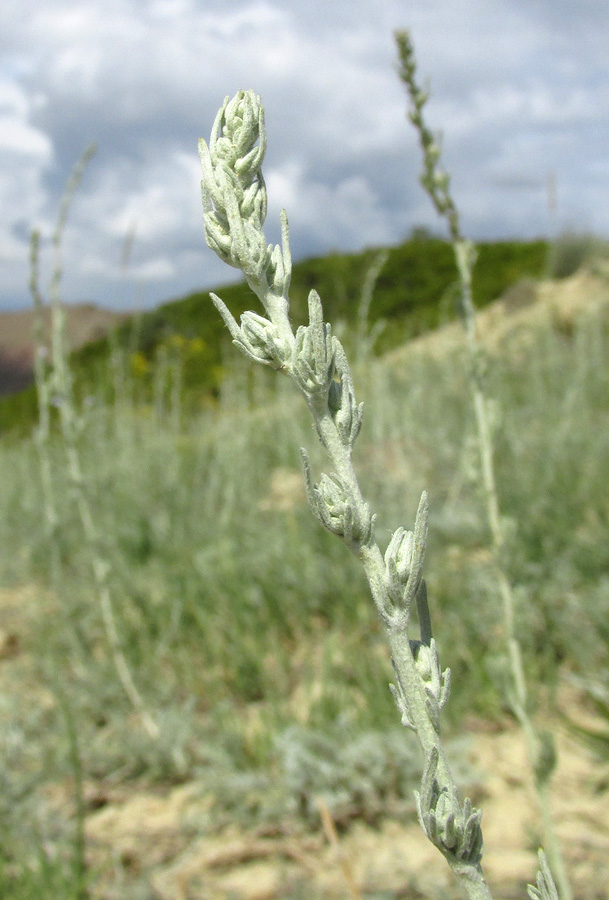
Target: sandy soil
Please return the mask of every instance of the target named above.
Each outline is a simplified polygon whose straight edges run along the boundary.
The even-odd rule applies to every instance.
[[[137,783],[117,784],[87,781],[87,854],[93,872],[92,895],[101,900],[146,896],[153,900],[285,900],[300,897],[316,898],[373,897],[433,900],[460,896],[438,851],[425,839],[413,815],[407,822],[387,818],[372,826],[356,820],[334,840],[320,827],[308,832],[290,822],[245,831],[236,825],[209,836],[196,829],[215,801],[197,782],[151,790]],[[522,733],[510,722],[495,728],[474,720],[468,727],[471,739],[470,756],[476,780],[463,787],[484,813],[485,871],[496,900],[526,897],[525,884],[536,876],[536,852],[541,840],[536,800],[530,786]],[[555,733],[560,761],[553,782],[553,813],[577,900],[604,900],[609,897],[609,761],[600,761],[562,722],[540,722]],[[18,689],[21,702],[53,705],[53,696],[33,680],[31,663],[24,649],[28,623],[47,603],[32,587],[0,591],[0,685],[7,694]],[[607,723],[597,719],[584,698],[566,679],[559,692],[559,706],[580,724],[607,731]],[[70,817],[72,809],[70,784],[48,785],[60,815]]]
[[[459,897],[443,859],[424,837],[417,823],[387,819],[374,828],[357,821],[333,843],[320,831],[314,834],[266,833],[261,830],[246,833],[235,827],[211,838],[184,834],[180,823],[196,821],[196,814],[210,801],[192,784],[179,787],[165,796],[139,793],[123,797],[88,817],[87,828],[91,856],[99,860],[118,855],[130,869],[149,872],[149,882],[159,900],[271,900],[291,896],[338,898],[350,896],[417,898]],[[485,873],[496,898],[526,898],[525,883],[534,879],[539,838],[537,805],[528,781],[525,751],[521,731],[511,727],[497,733],[474,732],[471,759],[480,774],[477,783],[469,786],[469,793],[484,810]],[[553,789],[554,818],[578,900],[600,900],[609,896],[609,768],[554,722],[560,758]],[[583,699],[571,693],[564,698],[581,709]]]
[[[489,352],[508,353],[516,359],[527,351],[537,339],[536,328],[550,326],[565,334],[571,334],[579,317],[583,315],[592,315],[609,308],[609,266],[594,272],[583,270],[566,279],[519,283],[510,288],[503,297],[476,314],[477,337]],[[426,334],[387,354],[384,360],[400,364],[407,356],[421,352],[442,358],[446,353],[465,345],[464,328],[459,320]]]

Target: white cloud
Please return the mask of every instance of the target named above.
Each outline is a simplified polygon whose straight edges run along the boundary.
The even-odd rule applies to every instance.
[[[300,242],[304,233],[317,245],[324,245],[331,249],[339,249],[337,235],[341,235],[340,248],[348,250],[361,247],[361,235],[366,234],[366,244],[378,244],[392,241],[392,223],[387,221],[387,216],[368,181],[363,176],[350,176],[330,185],[316,180],[314,172],[306,172],[298,161],[292,160],[284,168],[272,170],[266,180],[269,194],[269,233],[278,241],[277,224],[281,207],[287,210],[293,235]]]
[[[444,152],[466,225],[474,237],[543,233],[546,227],[542,185],[550,167],[558,174],[560,214],[578,217],[585,206],[594,225],[609,234],[605,153],[609,130],[604,112],[609,100],[604,40],[609,24],[609,6],[588,0],[578,5],[529,0],[411,0],[407,6],[395,0],[337,0],[321,5],[297,0],[95,0],[22,0],[4,9],[0,51],[0,264],[0,303],[27,298],[27,232],[37,222],[49,234],[70,167],[91,138],[101,145],[75,200],[65,236],[66,296],[120,304],[129,291],[121,286],[120,257],[125,234],[136,225],[130,274],[145,280],[150,303],[211,282],[235,279],[237,273],[221,265],[205,247],[201,222],[196,138],[207,137],[222,98],[242,87],[258,90],[266,106],[269,137],[266,174],[269,196],[268,240],[277,240],[279,208],[288,209],[296,255],[401,239],[412,223],[434,224],[434,213],[416,182],[421,159],[414,133],[405,120],[405,93],[396,76],[393,28],[412,25],[422,83],[431,79],[430,124],[444,131]]]
[[[29,122],[31,103],[26,93],[18,85],[0,79],[0,208],[4,212],[0,219],[0,264],[2,271],[1,292],[8,303],[19,297],[22,304],[26,288],[29,262],[29,236],[32,228],[41,223],[47,196],[43,183],[44,175],[53,158],[53,148],[49,137]]]
[[[529,85],[518,87],[507,85],[498,86],[494,90],[476,89],[473,93],[473,108],[469,119],[464,125],[471,128],[477,122],[489,125],[555,125],[592,119],[599,115],[600,111],[597,107],[597,99],[592,92],[583,88],[574,88],[565,94],[564,90],[536,81]]]
[[[294,209],[298,201],[298,197],[302,190],[303,170],[302,162],[295,159],[288,159],[281,165],[270,169],[265,176],[265,181],[271,210],[279,210],[284,209],[288,211]]]
[[[131,182],[128,175],[123,177],[124,184],[122,190],[117,183],[111,186],[106,183],[98,184],[96,196],[90,201],[98,206],[99,212],[96,222],[98,229],[113,238],[121,238],[134,226],[137,231],[137,240],[147,243],[170,238],[175,231],[185,225],[186,213],[200,208],[193,198],[193,186],[196,182],[192,175],[190,163],[182,154],[174,153],[172,157],[162,163],[139,167],[135,182],[135,172],[131,171],[135,183]],[[193,154],[193,164],[197,162]]]
[[[154,281],[166,281],[176,276],[176,263],[165,256],[157,256],[129,266],[128,279],[145,282]],[[81,264],[79,274],[85,277],[95,276],[114,281],[125,280],[126,274],[117,267],[110,268],[105,261],[96,256],[89,255],[84,257]]]
[[[34,100],[29,98],[24,90],[14,83],[4,80],[0,80],[0,153],[14,153],[24,157],[33,157],[48,163],[52,154],[51,142],[49,136],[33,126],[29,121],[31,108],[34,104]]]

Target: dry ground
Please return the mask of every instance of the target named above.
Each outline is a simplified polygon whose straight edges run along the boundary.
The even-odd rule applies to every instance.
[[[234,826],[212,838],[195,836],[188,826],[214,799],[203,794],[192,783],[163,794],[127,790],[87,818],[90,857],[109,866],[117,856],[131,872],[146,872],[155,897],[164,900],[267,900],[301,896],[320,898],[367,897],[436,898],[456,895],[450,874],[438,852],[425,839],[417,823],[387,819],[374,827],[355,821],[333,846],[320,829],[317,833],[260,830],[247,833]],[[539,839],[536,803],[528,781],[522,734],[511,726],[494,733],[477,730],[472,733],[471,759],[479,772],[479,779],[467,790],[484,809],[485,872],[497,900],[527,896],[523,886],[534,877]],[[559,765],[554,781],[553,801],[558,833],[565,851],[566,861],[578,900],[600,900],[609,896],[609,770],[557,723],[551,723],[558,738]],[[582,699],[569,691],[564,698],[572,709],[581,709]]]
[[[234,826],[210,837],[197,834],[196,824],[215,799],[194,782],[172,788],[151,790],[135,784],[86,783],[88,810],[86,821],[87,851],[92,868],[101,873],[92,886],[93,896],[109,900],[131,897],[130,886],[147,884],[149,900],[287,900],[291,898],[448,898],[456,895],[450,874],[438,852],[425,840],[416,822],[386,819],[373,827],[357,820],[332,843],[321,827],[309,833],[291,824],[246,832]],[[485,869],[496,900],[527,896],[523,886],[534,877],[539,839],[537,804],[530,790],[522,734],[508,721],[492,731],[482,722],[470,722],[471,759],[478,776],[467,788],[475,803],[484,809]],[[606,900],[609,896],[609,765],[576,739],[561,720],[544,723],[554,731],[559,749],[559,766],[553,782],[554,815],[577,900]],[[479,330],[491,348],[510,346],[515,352],[525,347],[532,323],[550,320],[567,330],[580,312],[609,298],[608,279],[582,274],[562,283],[543,285],[525,300],[508,298],[480,315]],[[54,699],[32,680],[32,666],[24,649],[28,624],[45,607],[33,587],[0,591],[0,688],[4,694],[17,691],[21,701],[49,705]],[[559,706],[572,719],[606,729],[608,723],[596,722],[584,699],[566,679],[559,689]],[[436,336],[424,336],[417,347],[437,353],[463,339],[458,325],[450,325]],[[69,784],[50,787],[58,801],[57,815],[70,816]]]
[[[87,853],[92,872],[92,895],[101,900],[126,900],[145,883],[149,900],[285,900],[302,897],[315,898],[449,898],[458,896],[441,856],[425,839],[413,816],[407,821],[383,820],[373,826],[356,820],[340,834],[337,845],[321,827],[308,831],[290,821],[247,831],[235,825],[212,835],[203,835],[196,822],[206,821],[215,798],[195,781],[175,787],[148,787],[137,782],[119,783],[88,780],[85,786]],[[496,899],[525,898],[524,885],[534,877],[539,836],[536,801],[529,784],[522,733],[508,720],[492,728],[479,720],[464,723],[471,737],[470,758],[476,776],[466,791],[484,811],[485,869]],[[559,748],[559,766],[553,782],[554,816],[578,900],[604,900],[609,897],[609,761],[601,761],[560,721],[540,722],[554,731]],[[27,631],[34,617],[49,614],[48,601],[32,587],[0,591],[0,691],[6,696],[17,696],[21,705],[54,706],[54,696],[37,681],[27,645]],[[607,723],[596,720],[584,697],[565,680],[558,695],[561,709],[578,723],[607,731]],[[46,786],[46,795],[61,822],[72,817],[72,784],[66,780]]]

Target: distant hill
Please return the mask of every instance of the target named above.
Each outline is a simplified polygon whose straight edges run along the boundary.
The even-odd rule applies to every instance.
[[[382,318],[386,326],[375,345],[375,353],[380,354],[456,317],[457,276],[452,246],[441,238],[417,236],[395,247],[387,248],[388,258],[377,280],[369,313],[369,327]],[[152,365],[159,348],[180,339],[184,348],[184,379],[186,387],[205,392],[216,390],[221,378],[222,347],[228,341],[228,334],[206,291],[198,291],[149,311],[118,329],[119,342],[131,351],[141,353]],[[332,254],[322,257],[307,259],[294,264],[290,289],[290,316],[294,327],[307,322],[307,297],[312,287],[321,295],[325,317],[335,328],[345,326],[347,347],[354,333],[366,275],[381,248],[370,248],[356,254]],[[474,276],[474,303],[482,308],[503,294],[506,289],[522,279],[543,277],[547,263],[548,245],[543,241],[523,242],[506,241],[477,244],[478,256]],[[238,320],[241,313],[250,308],[263,312],[258,301],[245,282],[212,288],[225,302]],[[75,357],[75,364],[85,376],[95,370],[97,362],[107,359],[109,349],[107,339],[84,347]],[[187,352],[192,343],[196,341],[196,353]]]
[[[23,389],[33,382],[34,343],[33,338],[33,310],[0,312],[0,396],[14,393]],[[66,306],[66,336],[69,348],[73,351],[80,349],[83,345],[103,339],[108,333],[128,318],[127,314],[107,310],[90,303],[83,303]],[[47,340],[49,335],[50,317],[50,309],[46,306],[43,317]]]
[[[206,291],[195,292],[121,322],[121,316],[102,310],[79,317],[77,307],[72,307],[72,364],[77,388],[83,394],[104,392],[109,399],[114,388],[108,365],[111,349],[107,331],[117,325],[114,347],[122,348],[128,364],[126,371],[139,380],[138,397],[150,396],[159,350],[180,359],[185,409],[196,408],[217,393],[223,376],[223,349],[230,338]],[[384,326],[373,349],[376,354],[384,353],[456,317],[457,276],[452,245],[439,238],[418,234],[398,246],[387,248],[388,256],[376,282],[368,318],[368,327],[383,319]],[[370,248],[355,254],[332,253],[323,257],[307,259],[294,264],[290,292],[290,312],[294,327],[307,322],[307,296],[313,287],[321,295],[325,318],[340,332],[344,326],[346,349],[351,355],[365,277],[382,248]],[[511,241],[479,243],[474,275],[474,302],[480,309],[501,296],[506,289],[522,280],[542,278],[548,262],[548,244],[542,240],[529,242]],[[26,432],[36,419],[35,391],[31,386],[14,395],[0,399],[0,432],[13,428]],[[225,301],[237,319],[248,308],[263,312],[245,281],[212,289]],[[15,385],[31,363],[31,356],[16,353],[16,341],[12,341],[12,370]],[[103,337],[95,333],[96,328],[104,331]]]

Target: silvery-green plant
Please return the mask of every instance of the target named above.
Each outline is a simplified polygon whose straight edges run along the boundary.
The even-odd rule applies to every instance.
[[[553,735],[536,727],[531,715],[521,647],[517,632],[514,592],[505,563],[505,526],[501,513],[495,473],[491,403],[485,388],[483,351],[478,338],[475,307],[472,298],[472,275],[476,257],[475,247],[462,233],[458,210],[450,190],[450,177],[440,164],[440,146],[425,121],[424,110],[429,94],[422,90],[416,80],[416,61],[413,43],[407,30],[395,33],[399,59],[399,75],[407,90],[410,103],[409,117],[418,134],[423,154],[423,171],[421,183],[439,214],[447,222],[454,251],[459,280],[460,314],[464,326],[471,365],[470,383],[488,524],[492,545],[494,572],[501,600],[511,681],[508,691],[510,705],[524,733],[528,757],[541,814],[544,842],[559,885],[561,900],[572,900],[572,892],[551,815],[550,783],[557,759]]]
[[[96,148],[92,143],[78,161],[69,179],[61,201],[57,223],[53,235],[54,262],[49,290],[51,310],[51,350],[49,355],[44,343],[42,318],[43,300],[38,279],[38,261],[39,239],[37,232],[33,233],[31,241],[31,271],[30,288],[34,302],[36,351],[35,356],[35,374],[39,407],[39,424],[36,435],[49,540],[53,546],[57,537],[58,523],[52,484],[51,463],[49,449],[51,404],[57,407],[65,453],[67,474],[71,485],[100,606],[105,632],[114,666],[121,684],[149,737],[157,741],[160,735],[159,727],[150,713],[135,682],[123,650],[110,589],[111,566],[101,550],[100,532],[95,520],[94,510],[89,497],[78,442],[83,423],[76,411],[65,331],[65,310],[61,301],[60,288],[62,276],[61,252],[63,235],[70,206],[85,169]],[[58,589],[58,562],[53,560],[53,578]]]
[[[528,885],[528,893],[531,900],[559,900],[559,896],[555,885],[546,859],[544,854],[540,849],[539,854],[539,862],[540,868],[537,877],[537,886]]]
[[[375,342],[385,328],[387,322],[383,319],[379,319],[369,331],[368,328],[368,316],[376,282],[389,257],[389,250],[383,249],[377,253],[364,278],[358,310],[356,336],[356,364],[360,365],[366,362],[371,355]]]
[[[421,787],[416,796],[419,821],[427,837],[438,848],[470,898],[477,900],[492,897],[481,866],[483,845],[480,810],[473,807],[469,799],[461,800],[441,741],[441,713],[450,695],[450,670],[441,668],[431,625],[425,584],[422,574],[428,522],[428,494],[422,495],[412,532],[399,527],[383,555],[375,538],[375,517],[362,495],[352,463],[352,452],[362,424],[363,405],[358,403],[345,350],[323,318],[321,300],[314,289],[308,297],[309,323],[293,332],[289,319],[289,293],[291,265],[287,216],[281,213],[281,246],[267,244],[263,228],[267,210],[267,196],[262,167],[266,146],[264,112],[259,95],[242,89],[231,100],[227,97],[214,122],[209,144],[200,139],[204,222],[207,244],[227,263],[241,270],[267,315],[246,311],[237,322],[223,301],[216,294],[210,294],[237,347],[250,359],[282,372],[293,381],[306,402],[333,469],[314,482],[306,450],[302,450],[306,489],[310,507],[323,526],[339,537],[362,562],[376,607],[387,632],[396,680],[391,689],[404,726],[416,733],[425,761]],[[419,639],[410,638],[411,609],[416,608],[419,624]]]

